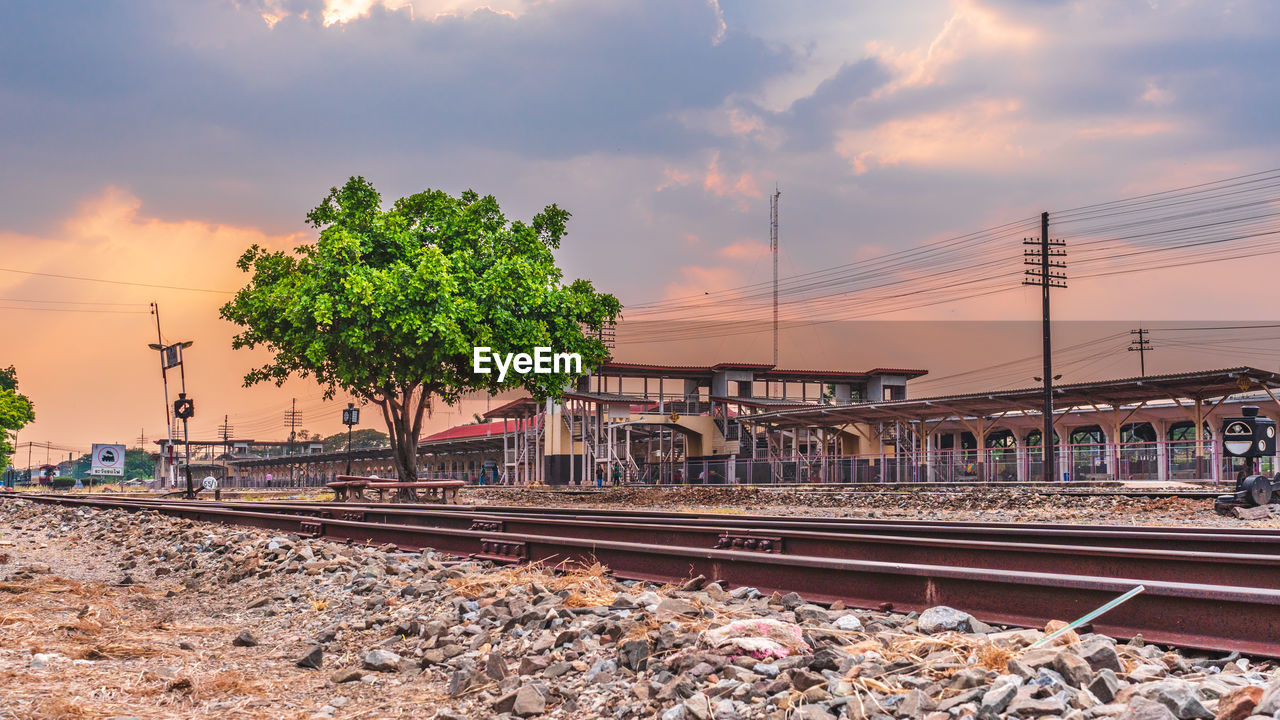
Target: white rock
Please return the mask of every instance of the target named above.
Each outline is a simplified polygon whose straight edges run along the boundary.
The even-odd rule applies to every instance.
[[[858,616],[851,614],[841,616],[834,621],[834,626],[838,629],[846,631],[860,631],[864,628]]]

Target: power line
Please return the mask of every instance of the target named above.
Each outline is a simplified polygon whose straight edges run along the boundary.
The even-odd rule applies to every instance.
[[[71,280],[128,286],[176,290],[194,292],[225,294],[234,294],[234,291],[221,290],[136,282],[60,274],[43,272],[29,271],[11,268],[0,268],[0,272],[7,272],[26,275]]]

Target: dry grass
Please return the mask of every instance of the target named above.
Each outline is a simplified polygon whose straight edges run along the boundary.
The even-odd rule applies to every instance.
[[[567,561],[553,566],[536,563],[509,566],[495,570],[478,570],[458,578],[451,578],[445,582],[458,593],[470,598],[499,593],[510,587],[533,584],[537,584],[553,592],[569,590],[566,607],[586,607],[607,605],[613,601],[617,594],[612,579],[607,576],[608,569],[597,562],[589,566],[578,565]]]

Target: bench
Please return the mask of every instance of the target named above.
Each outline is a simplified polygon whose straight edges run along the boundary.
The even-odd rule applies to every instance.
[[[350,476],[338,476],[335,481],[326,483],[326,487],[334,491],[334,502],[343,502],[349,500],[364,500],[363,490],[371,483],[369,478]]]
[[[379,503],[387,501],[387,493],[392,492],[392,502],[439,502],[447,504],[455,502],[458,489],[467,485],[463,480],[433,480],[410,482],[401,482],[364,477],[339,475],[333,482],[326,483],[326,487],[334,491],[334,502],[363,502],[368,499],[365,494],[366,490],[377,491]],[[427,497],[420,499],[419,491]]]
[[[436,480],[432,481],[400,482],[369,482],[366,487],[370,490],[378,491],[379,502],[384,502],[388,491],[395,491],[392,497],[392,502],[411,503],[416,503],[424,500],[428,502],[437,502],[448,504],[455,502],[458,489],[466,485],[465,481],[455,480]],[[418,491],[425,491],[425,499],[419,496]]]

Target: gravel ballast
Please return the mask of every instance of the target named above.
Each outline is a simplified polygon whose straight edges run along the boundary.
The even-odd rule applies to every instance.
[[[0,514],[0,718],[102,717],[475,718],[660,718],[664,720],[974,718],[1168,719],[1277,717],[1280,712],[1280,675],[1271,660],[1211,657],[1097,635],[1069,633],[1051,647],[1031,648],[1043,630],[990,627],[957,608],[932,607],[917,615],[816,605],[793,593],[764,595],[748,587],[725,588],[696,577],[677,587],[613,581],[604,568],[495,567],[429,552],[407,553],[137,513],[52,507],[5,500]]]

